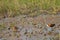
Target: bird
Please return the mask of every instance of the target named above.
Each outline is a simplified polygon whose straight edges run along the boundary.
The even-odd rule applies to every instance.
[[[47,24],[48,27],[54,27],[56,25],[54,24]]]
[[[14,30],[12,31],[17,32],[18,28],[15,26],[11,28]]]

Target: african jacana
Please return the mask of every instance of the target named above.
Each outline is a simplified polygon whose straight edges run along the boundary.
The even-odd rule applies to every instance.
[[[56,25],[54,24],[47,24],[48,27],[54,27]]]

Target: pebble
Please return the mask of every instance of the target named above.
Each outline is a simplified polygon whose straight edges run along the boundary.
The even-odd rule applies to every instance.
[[[22,39],[22,40],[29,39],[30,38],[31,40],[34,39],[34,40],[39,39],[40,40],[41,37],[41,40],[45,37],[47,36],[47,39],[46,40],[50,40],[50,39],[48,39],[48,38],[50,38],[50,37],[48,37],[48,36],[52,36],[57,34],[55,34],[56,33],[56,31],[54,33],[52,32],[53,27],[57,24],[53,24],[52,22],[51,24],[47,24],[48,27],[45,27],[45,25],[43,24],[41,25],[41,23],[38,22],[36,24],[35,21],[34,22],[32,21],[33,20],[28,18],[29,20],[28,20],[29,24],[27,24],[28,26],[25,27],[25,24],[28,22],[26,21],[25,23],[23,22],[25,18],[25,16],[24,19],[22,21],[24,25],[24,27],[22,28],[23,25],[22,26],[20,26],[21,25],[21,23],[17,23],[18,24],[18,26],[16,26],[15,25],[13,27],[10,28],[8,28],[9,33],[6,34],[4,33],[4,30],[3,33],[5,34],[3,35],[3,39],[4,37],[8,39],[5,39],[5,40],[9,39],[11,37],[13,36],[13,39],[15,39],[16,40],[16,38],[21,38],[19,40]],[[24,29],[28,29],[25,31]],[[17,32],[18,30],[19,29],[19,32]],[[32,27],[31,24],[33,25]],[[34,26],[36,26],[36,28]],[[11,31],[10,29],[12,29]],[[21,31],[20,29],[22,29]],[[14,34],[16,35],[14,36]],[[19,35],[20,33],[21,35]],[[24,36],[26,36],[26,38]],[[27,19],[27,16],[26,19]],[[12,21],[15,22],[15,21]],[[20,28],[17,28],[20,27]],[[8,22],[10,22],[8,21]],[[30,22],[32,22],[30,23]],[[55,31],[53,30],[53,31]],[[13,31],[15,31],[13,32]],[[8,36],[7,35],[8,34]],[[33,37],[35,37],[33,38]],[[39,37],[37,38],[37,37]],[[19,20],[20,21],[20,20]],[[31,21],[30,20],[31,20]],[[17,22],[17,21],[16,21]],[[44,28],[45,27],[45,28]],[[58,29],[57,29],[58,30]],[[6,31],[6,30],[5,31]],[[10,30],[10,31],[9,30]],[[11,34],[10,34],[11,33]],[[1,35],[1,34],[0,34]],[[1,39],[0,39],[1,40]],[[45,40],[45,39],[44,40]]]

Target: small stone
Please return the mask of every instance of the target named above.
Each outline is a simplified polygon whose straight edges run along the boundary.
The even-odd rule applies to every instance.
[[[51,35],[52,33],[53,32],[48,32],[48,35]]]
[[[18,39],[20,36],[17,36]]]
[[[12,36],[10,33],[9,36]]]
[[[0,40],[2,37],[3,36],[0,36]]]
[[[59,27],[60,25],[60,24],[58,25]]]
[[[7,29],[10,30],[10,28]]]
[[[43,35],[46,36],[46,34]]]
[[[5,18],[6,18],[6,16],[2,17]]]
[[[26,34],[27,34],[27,32],[23,33]]]
[[[30,33],[33,34],[33,32]]]

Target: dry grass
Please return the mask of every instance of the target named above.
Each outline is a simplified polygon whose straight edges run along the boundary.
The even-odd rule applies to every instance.
[[[41,14],[41,11],[39,10],[44,10],[42,11],[47,10],[48,13],[51,14],[56,14],[56,10],[57,12],[59,8],[60,11],[60,0],[0,0],[0,15],[2,15],[6,17],[16,16],[19,15],[23,14],[24,15],[30,15],[35,16]]]
[[[6,28],[4,24],[0,24],[0,31],[1,31]]]

